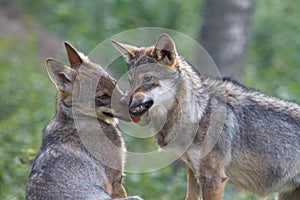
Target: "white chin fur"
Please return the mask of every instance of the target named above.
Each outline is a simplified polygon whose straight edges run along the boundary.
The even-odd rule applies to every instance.
[[[149,110],[150,117],[153,116],[154,116],[162,118],[164,117],[165,119],[167,116],[168,109],[166,107],[162,105],[158,105],[154,104]]]

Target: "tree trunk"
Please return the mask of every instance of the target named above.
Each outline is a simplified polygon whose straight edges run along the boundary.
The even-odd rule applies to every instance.
[[[251,18],[254,8],[255,0],[206,0],[204,7],[203,22],[200,34],[200,43],[210,55],[216,64],[222,76],[224,76],[240,80],[243,74],[246,58],[247,48],[249,40],[251,23]]]

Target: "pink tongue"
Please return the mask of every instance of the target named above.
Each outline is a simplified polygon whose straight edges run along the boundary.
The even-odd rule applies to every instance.
[[[135,123],[136,123],[140,122],[141,118],[139,117],[135,118],[137,117],[131,117],[132,121]]]

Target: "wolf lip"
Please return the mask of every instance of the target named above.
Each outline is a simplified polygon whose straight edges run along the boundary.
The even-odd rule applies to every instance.
[[[107,112],[103,112],[103,114],[109,117],[113,118],[114,117],[113,114]]]
[[[129,111],[130,115],[132,119],[137,119],[142,116],[145,112],[147,112],[154,103],[153,100],[148,100],[150,101],[147,101],[136,106],[130,108]]]

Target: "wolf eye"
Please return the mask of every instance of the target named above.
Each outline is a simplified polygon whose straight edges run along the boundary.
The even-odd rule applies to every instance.
[[[108,99],[111,98],[109,97],[111,96],[105,93],[101,94],[96,98],[100,100]]]
[[[143,78],[143,83],[150,82],[152,80],[152,76],[150,75],[145,75]]]
[[[96,105],[99,106],[105,106],[109,105],[111,100],[111,96],[108,94],[104,93],[100,93],[96,98]]]
[[[153,83],[147,83],[143,85],[143,90],[145,90],[146,91],[158,86],[157,84]]]

